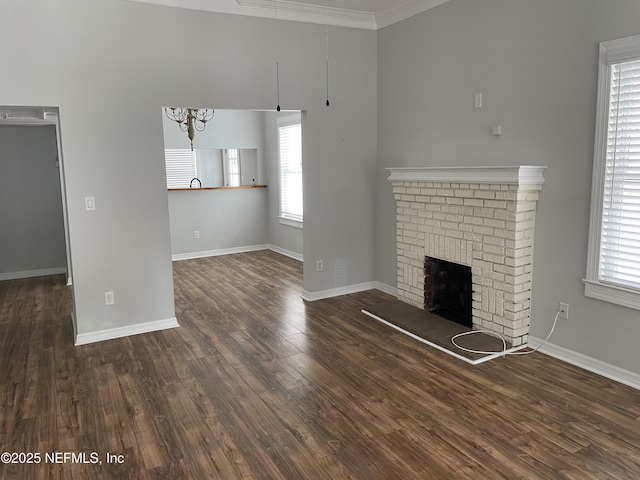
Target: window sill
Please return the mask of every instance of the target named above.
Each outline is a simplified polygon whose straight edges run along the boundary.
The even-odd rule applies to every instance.
[[[285,225],[301,229],[303,228],[303,221],[295,220],[285,217],[281,217],[280,215],[279,219],[279,223]]]
[[[589,297],[623,306],[629,308],[640,310],[640,292],[606,284],[591,280],[583,279],[583,283],[585,284],[585,295]]]

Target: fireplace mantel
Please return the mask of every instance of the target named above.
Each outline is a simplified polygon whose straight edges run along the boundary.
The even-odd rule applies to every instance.
[[[389,181],[445,182],[456,183],[491,184],[526,185],[542,185],[544,182],[543,171],[548,167],[544,166],[519,165],[521,166],[495,166],[473,167],[404,167],[386,168],[390,172]]]

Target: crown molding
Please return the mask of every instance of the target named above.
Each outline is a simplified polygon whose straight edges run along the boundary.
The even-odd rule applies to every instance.
[[[449,1],[450,0],[405,0],[405,1],[383,12],[376,14],[376,24],[378,29],[394,24],[428,10],[436,7]]]
[[[132,2],[202,11],[266,18],[299,22],[369,30],[376,30],[411,17],[449,1],[450,0],[407,0],[385,11],[379,13],[346,9],[319,5],[315,5],[287,0],[139,0],[127,0]]]
[[[377,30],[376,17],[373,12],[358,11],[325,6],[314,5],[284,0],[235,0],[246,11],[245,15],[251,15],[251,11],[257,11],[268,12],[268,15],[259,15],[275,18],[279,20],[286,20],[307,23],[373,30]]]

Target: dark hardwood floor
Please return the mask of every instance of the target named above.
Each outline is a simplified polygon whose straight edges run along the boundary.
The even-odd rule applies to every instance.
[[[70,294],[61,276],[0,282],[0,452],[40,453],[39,464],[0,463],[0,478],[5,479],[439,479],[640,479],[640,392],[539,354],[499,359],[473,367],[407,337],[359,312],[363,305],[391,299],[377,290],[309,303],[301,301],[302,264],[269,251],[174,262],[177,317],[181,328],[73,347]],[[106,454],[122,455],[123,463],[106,463]],[[78,455],[64,462],[64,451]],[[102,464],[78,463],[94,461],[93,451]]]

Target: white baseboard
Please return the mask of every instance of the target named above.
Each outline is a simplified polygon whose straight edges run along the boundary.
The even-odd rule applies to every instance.
[[[291,258],[302,262],[303,260],[303,255],[294,252],[274,245],[269,245],[269,249],[275,252]]]
[[[364,283],[334,288],[316,292],[309,292],[303,289],[302,296],[303,300],[310,301],[315,301],[328,298],[370,290],[376,288],[375,283],[377,282],[366,282]]]
[[[381,282],[376,281],[371,283],[375,284],[373,288],[393,296],[397,298],[397,288]]]
[[[179,327],[176,317],[172,318],[115,328],[79,334],[75,333],[75,345],[78,346],[118,338],[167,329]],[[76,330],[75,317],[74,317],[74,334]]]
[[[310,301],[315,301],[323,299],[365,291],[369,290],[376,289],[394,296],[396,297],[397,289],[383,283],[374,281],[363,283],[315,292],[309,292],[305,290],[303,291],[302,295],[303,300]]]
[[[193,259],[233,254],[238,253],[242,253],[269,249],[270,245],[265,244],[261,245],[255,245],[222,249],[211,250],[178,254],[172,255],[172,260],[176,261]]]
[[[604,377],[640,390],[640,375],[593,358],[555,345],[547,343],[539,349],[540,352]],[[540,339],[529,336],[528,345],[533,348],[540,346],[544,342]]]
[[[66,273],[67,271],[66,267],[58,267],[52,268],[14,272],[0,273],[0,281],[9,280],[29,278],[62,274]]]
[[[225,255],[265,250],[271,250],[275,252],[289,257],[299,261],[303,261],[303,257],[302,255],[286,249],[270,244],[263,244],[259,245],[255,245],[222,249],[176,254],[172,255],[172,261],[177,261]]]

